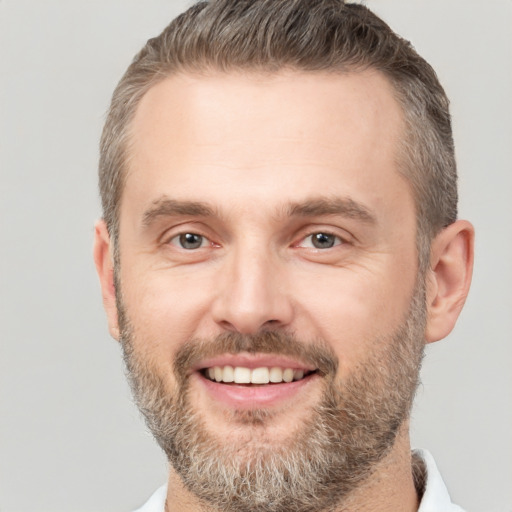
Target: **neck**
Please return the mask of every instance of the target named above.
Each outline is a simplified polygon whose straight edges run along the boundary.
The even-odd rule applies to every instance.
[[[340,512],[354,511],[363,512],[417,512],[419,506],[420,498],[417,493],[413,476],[408,424],[403,426],[392,449],[384,459],[376,466],[372,475],[343,502],[335,511]]]
[[[412,470],[412,463],[408,430],[409,425],[407,423],[402,426],[392,449],[383,460],[379,462],[370,476],[362,485],[353,492],[335,509],[329,512],[347,512],[356,510],[360,512],[417,512],[419,505],[419,498],[415,487]],[[169,476],[166,512],[173,512],[178,510],[182,512],[212,512],[211,506],[205,505],[185,489],[178,475],[172,469]]]

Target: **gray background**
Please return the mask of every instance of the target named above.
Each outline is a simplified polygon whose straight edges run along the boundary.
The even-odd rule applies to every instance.
[[[0,234],[0,511],[38,512],[127,511],[138,505],[166,478],[166,463],[144,427],[130,399],[117,346],[108,336],[91,255],[94,220],[100,215],[96,189],[97,142],[111,92],[134,53],[190,1],[139,0],[0,0],[0,163],[1,167]],[[376,0],[367,2],[434,65],[451,98],[461,184],[461,216],[473,220],[477,230],[477,258],[472,292],[457,328],[448,339],[429,348],[412,425],[413,443],[433,452],[456,502],[473,512],[512,512],[512,381],[511,360],[512,274],[511,127],[512,105],[512,0]]]

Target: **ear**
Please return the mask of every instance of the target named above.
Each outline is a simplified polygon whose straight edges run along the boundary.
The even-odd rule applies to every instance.
[[[106,312],[109,326],[109,331],[112,337],[119,341],[119,330],[114,279],[113,248],[107,228],[104,220],[99,220],[95,226],[94,251],[94,259],[101,286],[104,308]]]
[[[450,225],[438,234],[431,244],[431,251],[430,270],[427,279],[427,308],[428,312],[426,332],[426,339],[428,343],[437,341],[447,336],[452,330],[465,302],[470,286],[473,267],[474,241],[474,227],[467,221],[459,220]]]

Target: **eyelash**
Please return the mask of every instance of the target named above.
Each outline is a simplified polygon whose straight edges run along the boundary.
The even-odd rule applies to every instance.
[[[191,251],[209,246],[215,245],[205,236],[191,231],[189,232],[179,233],[171,238],[167,243],[171,245],[175,246],[187,251]],[[186,243],[185,237],[196,237],[201,239],[201,244],[197,247],[184,247],[184,243]]]
[[[297,247],[302,247],[321,251],[333,248],[347,242],[339,236],[327,231],[315,231],[302,238],[299,243],[294,246]],[[215,244],[209,240],[206,236],[191,231],[189,232],[179,233],[171,238],[167,243],[180,248],[186,251],[192,251],[203,248],[208,246],[213,247]],[[320,247],[315,245],[315,236],[320,237],[320,236],[328,238],[332,240],[332,245],[325,247]],[[199,244],[197,247],[185,247],[185,244],[189,243],[194,246],[194,241],[192,240],[187,241],[185,237],[194,237],[200,239]],[[305,241],[311,238],[311,246],[305,246]]]
[[[307,239],[311,239],[311,246],[306,248],[312,249],[321,250],[319,251],[330,249],[343,244],[347,242],[344,239],[337,235],[328,231],[319,230],[309,234],[301,239],[300,243],[296,245],[304,248],[304,243]],[[328,247],[319,247],[315,246],[314,237],[319,235],[326,237],[333,237],[333,245]]]

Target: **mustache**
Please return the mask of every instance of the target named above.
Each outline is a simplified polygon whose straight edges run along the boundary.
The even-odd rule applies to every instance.
[[[276,331],[265,331],[257,334],[243,334],[235,332],[227,332],[219,335],[210,340],[200,339],[189,340],[177,352],[174,362],[174,373],[181,380],[185,382],[188,370],[193,366],[198,364],[201,360],[225,354],[256,353],[270,354],[291,357],[306,365],[314,366],[320,375],[334,377],[338,371],[339,361],[331,347],[321,340],[316,340],[312,342],[306,342],[299,340],[292,334]]]

